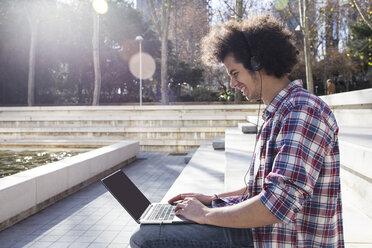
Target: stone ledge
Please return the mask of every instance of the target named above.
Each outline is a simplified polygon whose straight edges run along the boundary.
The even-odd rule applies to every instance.
[[[338,107],[342,106],[343,107],[347,106],[350,107],[355,106],[372,105],[372,89],[363,89],[365,90],[360,90],[341,93],[340,93],[329,95],[319,97],[324,100],[329,106],[334,107]]]
[[[213,149],[211,141],[206,141],[199,147],[189,162],[171,187],[163,198],[162,202],[165,202],[174,196],[180,193],[197,192],[207,194],[213,194],[223,192],[224,184],[225,156],[224,151],[216,150]]]
[[[225,191],[230,191],[238,189],[244,187],[244,177],[251,163],[254,146],[255,138],[255,134],[244,134],[237,128],[226,128],[225,133],[225,149],[226,161],[225,184]]]
[[[331,109],[334,114],[339,125],[340,126],[355,126],[369,128],[372,126],[372,106],[371,108],[361,109],[352,109],[342,108],[336,109],[338,108]]]
[[[41,166],[0,179],[0,198],[2,202],[0,206],[0,231],[31,215],[37,212],[93,182],[113,171],[129,163],[134,160],[139,151],[139,141],[124,141],[119,143],[108,146],[56,162]]]

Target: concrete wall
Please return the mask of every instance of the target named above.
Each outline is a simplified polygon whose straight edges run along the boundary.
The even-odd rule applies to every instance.
[[[119,143],[104,147],[56,162],[35,168],[0,179],[0,230],[4,229],[9,226],[37,212],[59,200],[71,194],[93,182],[133,161],[139,151],[139,141],[128,140]]]

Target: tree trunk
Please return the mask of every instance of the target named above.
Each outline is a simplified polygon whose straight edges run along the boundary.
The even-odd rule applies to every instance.
[[[161,31],[161,97],[162,95],[161,103],[164,104],[169,104],[168,87],[168,33],[169,22],[170,8],[170,1],[168,0],[163,0],[162,2]]]
[[[99,58],[100,60],[99,51],[99,16],[98,14],[94,12],[93,15],[94,20],[93,21],[93,39],[92,37],[93,53],[94,73],[95,74],[94,87],[93,100],[92,105],[97,106],[95,105],[99,105],[100,92],[101,88],[101,78],[100,63]]]
[[[36,48],[38,31],[38,27],[39,21],[32,8],[26,4],[24,6],[26,15],[29,23],[30,31],[30,39],[29,60],[28,85],[28,93],[27,98],[28,106],[33,106],[34,104],[35,86],[35,66]]]
[[[300,16],[301,24],[303,28],[302,29],[304,37],[304,47],[305,65],[306,71],[307,89],[312,93],[314,93],[314,88],[312,71],[311,58],[310,49],[309,30],[308,11],[309,1],[307,0],[301,0],[299,3]]]
[[[35,85],[35,59],[36,53],[35,48],[36,50],[37,36],[38,28],[38,24],[37,21],[34,25],[30,25],[31,37],[30,42],[29,59],[29,63],[28,84],[28,106],[32,106],[34,105]]]
[[[243,0],[236,0],[235,11],[235,19],[240,22],[242,20],[243,12]],[[237,104],[241,104],[242,102],[242,97],[243,97],[242,93],[239,89],[235,88],[235,94],[234,103]]]

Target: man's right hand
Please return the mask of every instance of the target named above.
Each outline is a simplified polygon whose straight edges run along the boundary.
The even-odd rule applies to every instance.
[[[196,193],[183,193],[174,197],[169,200],[168,201],[169,204],[173,204],[177,202],[181,202],[185,199],[188,198],[194,198],[198,200],[205,205],[211,205],[212,200],[216,197],[214,196],[210,196],[202,194]]]

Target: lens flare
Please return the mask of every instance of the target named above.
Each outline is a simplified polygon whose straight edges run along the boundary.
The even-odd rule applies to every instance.
[[[276,9],[280,11],[284,9],[288,6],[288,0],[276,0],[274,5]]]
[[[99,14],[106,14],[108,10],[108,5],[106,0],[93,0],[92,5],[94,10]]]
[[[151,55],[150,55],[146,53],[142,52],[142,79],[147,79],[152,77],[155,71],[156,67],[155,61],[154,60]],[[141,78],[140,65],[140,55],[141,54],[137,53],[130,58],[129,64],[129,68],[131,72],[135,77],[140,78]]]

